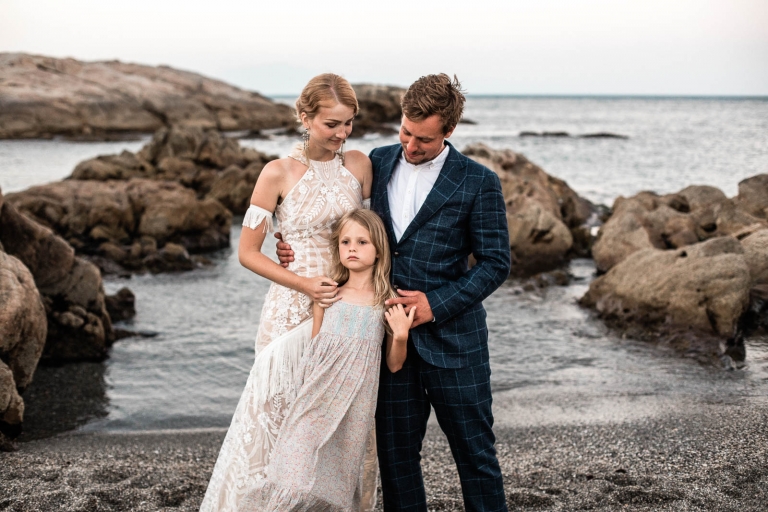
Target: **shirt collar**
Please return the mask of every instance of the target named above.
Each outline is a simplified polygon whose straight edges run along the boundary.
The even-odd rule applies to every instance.
[[[416,165],[407,162],[404,152],[401,152],[400,159],[400,164],[408,167],[426,171],[433,170],[441,170],[447,158],[450,151],[449,147],[446,143],[439,155],[432,160],[428,162]]]

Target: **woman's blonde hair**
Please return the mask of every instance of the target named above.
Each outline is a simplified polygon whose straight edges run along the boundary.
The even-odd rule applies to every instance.
[[[356,116],[359,108],[355,92],[349,82],[341,76],[331,73],[325,73],[314,77],[305,86],[295,104],[297,121],[301,123],[301,112],[305,113],[309,119],[314,118],[321,107],[332,106],[337,103],[351,108]]]
[[[390,283],[389,278],[391,267],[391,258],[386,231],[382,220],[376,213],[365,209],[357,209],[345,213],[333,226],[331,236],[331,268],[329,277],[341,285],[349,279],[349,270],[341,264],[339,250],[339,242],[343,228],[351,222],[355,222],[367,230],[378,256],[373,268],[373,279],[375,299],[374,305],[383,307],[385,300],[397,297]]]

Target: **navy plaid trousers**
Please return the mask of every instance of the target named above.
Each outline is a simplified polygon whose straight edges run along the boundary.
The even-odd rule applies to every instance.
[[[439,424],[447,437],[460,477],[465,508],[469,511],[507,511],[501,473],[494,448],[493,419],[491,407],[490,366],[488,362],[464,368],[442,368],[429,364],[419,356],[413,345],[409,341],[407,358],[402,369],[395,373],[390,372],[383,356],[376,415],[377,443],[385,511],[427,511],[427,504],[420,463],[422,444],[432,404]]]

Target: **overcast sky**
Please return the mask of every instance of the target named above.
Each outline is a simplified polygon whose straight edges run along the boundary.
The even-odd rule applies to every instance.
[[[768,95],[768,0],[513,0],[444,2],[388,0],[384,2],[296,0],[132,0],[0,0],[0,51],[17,51],[86,60],[116,59],[149,64],[165,64],[215,77],[266,94],[296,94],[310,77],[324,71],[334,71],[354,81],[407,85],[423,74],[438,72],[456,73],[471,94],[597,94]]]

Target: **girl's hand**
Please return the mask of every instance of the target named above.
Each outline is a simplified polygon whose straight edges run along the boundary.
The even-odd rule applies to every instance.
[[[407,315],[406,315],[404,307],[402,304],[397,304],[389,308],[385,313],[385,318],[392,330],[395,341],[406,341],[408,337],[408,332],[412,325],[416,314],[416,306],[412,307]]]
[[[328,307],[333,303],[342,298],[337,296],[337,291],[338,283],[325,276],[317,276],[319,277],[307,278],[304,279],[304,285],[301,291],[306,295],[314,302],[318,303],[322,307]]]

